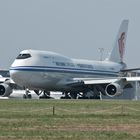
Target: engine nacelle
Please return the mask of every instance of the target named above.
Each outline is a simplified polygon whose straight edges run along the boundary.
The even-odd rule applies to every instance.
[[[117,83],[112,83],[108,85],[107,85],[105,90],[107,95],[110,97],[114,97],[118,95],[122,94],[123,90],[121,87],[122,86]]]
[[[0,84],[0,96],[5,97],[7,97],[12,93],[13,89],[7,84],[4,83]]]

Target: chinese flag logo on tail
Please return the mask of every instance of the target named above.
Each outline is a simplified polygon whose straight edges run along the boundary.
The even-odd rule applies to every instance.
[[[121,57],[121,62],[123,62],[124,51],[125,47],[124,40],[125,42],[125,32],[123,32],[118,40],[119,49],[120,59]]]

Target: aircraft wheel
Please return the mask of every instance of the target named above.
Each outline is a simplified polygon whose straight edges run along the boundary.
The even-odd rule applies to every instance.
[[[28,94],[28,99],[31,99],[32,97],[32,95],[30,94]]]
[[[31,99],[32,97],[32,95],[30,94],[26,95],[25,93],[23,96],[23,99]]]
[[[71,97],[67,96],[64,96],[60,97],[60,99],[71,99]]]
[[[64,98],[67,99],[71,99],[71,97],[67,96],[69,97]]]
[[[60,96],[60,99],[64,99],[66,98],[62,96],[61,98]]]
[[[24,95],[23,93],[23,99],[26,99],[27,98],[25,93]]]
[[[70,92],[70,95],[71,99],[77,99],[77,93],[74,92]]]

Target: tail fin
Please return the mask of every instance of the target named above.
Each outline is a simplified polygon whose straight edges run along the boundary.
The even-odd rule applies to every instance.
[[[130,21],[126,20],[123,20],[120,26],[119,33],[118,31],[117,37],[115,41],[115,43],[111,53],[108,59],[110,61],[116,62],[119,63],[123,63],[123,61],[125,50],[126,39],[127,35],[128,27],[128,22]]]

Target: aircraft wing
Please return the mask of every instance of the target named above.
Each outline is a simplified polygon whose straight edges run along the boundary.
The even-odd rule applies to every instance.
[[[102,84],[107,84],[117,82],[117,81],[121,81],[122,79],[122,81],[131,82],[140,81],[140,77],[117,77],[113,78],[73,78],[73,83],[75,83],[75,85],[77,80],[77,83],[82,83],[86,85]],[[71,83],[72,85],[72,82]]]
[[[126,81],[131,82],[140,81],[140,77],[125,77]]]
[[[2,83],[8,80],[10,80],[10,78],[8,77],[2,77],[1,75],[0,79],[0,83]]]
[[[120,71],[122,72],[129,72],[136,71],[140,70],[140,68],[132,68],[128,69],[124,69]]]
[[[140,77],[116,77],[114,78],[74,78],[66,83],[66,86],[69,86],[76,89],[77,90],[82,90],[83,88],[83,90],[87,89],[92,90],[98,94],[100,92],[104,95],[106,95],[112,97],[122,94],[123,90],[123,89],[128,88],[132,88],[133,86],[132,87],[132,82],[140,81]],[[96,92],[95,90],[96,88]]]
[[[13,88],[14,88],[18,85],[16,84],[15,83],[10,77],[2,77],[1,75],[0,80],[0,84],[3,83],[8,85],[12,87]]]
[[[74,78],[69,81],[65,83],[67,87],[68,86],[75,87],[81,86],[84,85],[82,86],[87,85],[96,85],[113,83],[119,80],[118,78]]]
[[[118,80],[119,79],[113,78],[115,79],[111,78],[113,79],[91,79],[93,80],[89,79],[91,80],[87,79],[83,80],[84,84],[88,85],[88,84],[92,85],[90,84],[106,84],[114,82]]]

